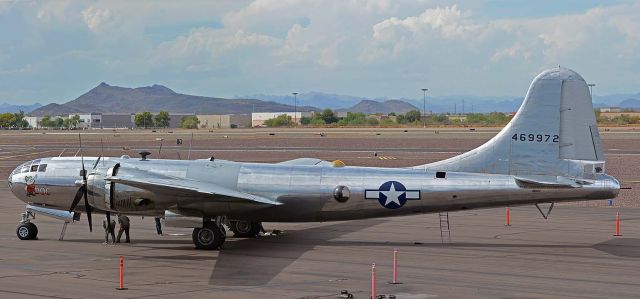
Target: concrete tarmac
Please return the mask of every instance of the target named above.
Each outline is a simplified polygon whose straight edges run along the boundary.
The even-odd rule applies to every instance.
[[[94,233],[89,233],[85,219],[68,227],[64,242],[57,240],[62,227],[59,221],[41,216],[34,221],[39,227],[38,241],[19,241],[14,233],[23,205],[4,188],[0,190],[0,297],[5,298],[146,298],[335,298],[341,290],[347,290],[357,298],[370,298],[371,263],[376,262],[378,294],[394,294],[401,298],[630,298],[640,295],[640,209],[622,209],[622,237],[613,237],[616,208],[557,206],[546,221],[533,206],[511,208],[511,227],[504,226],[504,208],[450,213],[451,241],[441,242],[438,214],[342,222],[285,224],[266,223],[267,231],[278,229],[282,234],[248,239],[229,238],[221,251],[202,251],[193,249],[189,230],[165,228],[165,236],[156,236],[153,218],[132,217],[132,244],[105,245],[99,215],[94,216]],[[394,248],[399,249],[399,285],[387,284],[392,278],[392,253]],[[125,291],[118,291],[118,260],[121,255],[125,258]]]

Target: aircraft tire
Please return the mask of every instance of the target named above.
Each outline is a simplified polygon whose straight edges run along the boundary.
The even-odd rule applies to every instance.
[[[23,223],[18,226],[16,230],[17,237],[21,240],[32,240],[36,238],[38,233],[38,230],[36,225],[30,222],[26,223]]]
[[[244,221],[231,221],[229,224],[230,229],[234,232],[234,237],[239,238],[252,238],[256,237],[260,233],[262,226],[261,222],[256,222]]]
[[[192,235],[192,239],[195,246],[198,249],[212,250],[219,249],[224,242],[226,238],[224,229],[220,227],[213,222],[205,222],[202,228],[194,228]]]

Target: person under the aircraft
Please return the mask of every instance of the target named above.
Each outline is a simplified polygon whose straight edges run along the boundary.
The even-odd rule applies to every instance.
[[[155,223],[157,234],[162,236],[163,235],[161,222],[160,217],[155,217]]]
[[[130,243],[130,237],[129,233],[130,225],[130,221],[128,217],[122,214],[118,214],[118,222],[120,226],[117,238],[116,243],[120,243],[121,237],[123,232],[125,232],[126,236],[126,243]]]
[[[107,218],[103,219],[103,227],[105,231],[105,244],[109,244],[109,234],[111,235],[112,243],[115,243],[116,239],[115,234],[115,228],[116,224],[114,220],[111,220],[109,224],[106,219]]]

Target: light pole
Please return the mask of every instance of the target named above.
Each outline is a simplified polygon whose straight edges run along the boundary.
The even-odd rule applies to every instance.
[[[294,95],[294,126],[297,126],[297,95],[298,93],[296,92],[291,93]]]
[[[592,98],[593,96],[593,92],[592,94],[593,88],[596,84],[592,83],[591,83],[589,84],[588,85],[590,89],[590,94]]]
[[[423,121],[423,128],[426,128],[426,118],[425,120],[426,114],[426,93],[428,90],[428,88],[423,88],[421,89],[423,92],[423,117],[422,115]]]

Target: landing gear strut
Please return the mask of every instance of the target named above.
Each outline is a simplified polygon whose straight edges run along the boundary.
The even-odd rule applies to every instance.
[[[36,239],[38,232],[37,226],[34,223],[30,222],[29,218],[35,218],[35,214],[30,211],[21,214],[22,219],[16,230],[17,237],[21,240],[31,240]]]
[[[241,238],[253,238],[259,235],[260,231],[262,230],[262,226],[261,222],[254,222],[241,220],[229,221],[229,227],[234,234],[234,237]]]
[[[202,228],[194,228],[192,235],[192,239],[194,244],[197,249],[201,249],[212,250],[219,249],[226,239],[226,231],[223,226],[213,221],[205,221]]]

